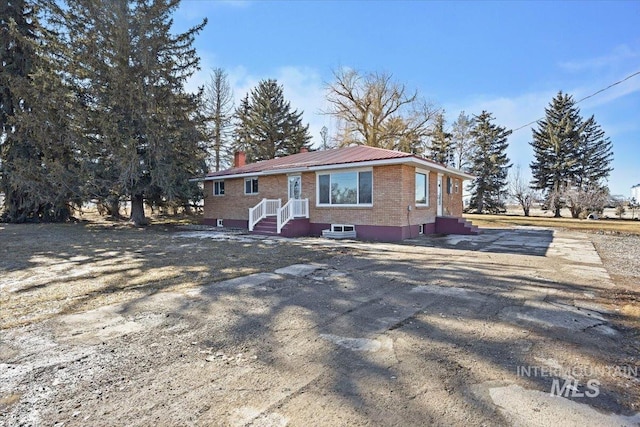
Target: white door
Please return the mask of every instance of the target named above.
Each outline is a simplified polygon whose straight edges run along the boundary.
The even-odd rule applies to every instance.
[[[288,194],[289,200],[293,199],[297,200],[301,199],[301,176],[299,175],[288,176]],[[300,203],[293,203],[293,215],[297,216],[301,215],[301,207]]]
[[[301,199],[301,177],[299,174],[294,176],[288,176],[288,195],[289,199]]]
[[[442,187],[443,177],[442,175],[438,175],[437,184],[437,216],[442,216],[443,212],[443,189]]]

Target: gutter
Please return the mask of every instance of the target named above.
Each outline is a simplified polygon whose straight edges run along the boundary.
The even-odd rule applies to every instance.
[[[277,169],[272,169],[264,171],[259,171],[235,174],[234,173],[190,179],[189,182],[214,181],[235,178],[255,177],[284,174],[330,170],[350,169],[356,167],[381,166],[389,165],[406,164],[419,166],[431,170],[447,173],[466,180],[471,180],[476,177],[454,168],[449,168],[443,165],[411,156],[392,159],[376,160],[359,162],[301,167]]]

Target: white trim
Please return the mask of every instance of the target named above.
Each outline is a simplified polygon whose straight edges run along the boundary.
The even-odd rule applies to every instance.
[[[321,208],[369,208],[373,207],[374,190],[373,167],[365,168],[344,168],[319,171],[315,172],[316,207]],[[319,181],[319,176],[324,175],[331,175],[331,173],[346,173],[348,172],[352,172],[357,174],[361,172],[371,172],[371,203],[343,204],[320,203],[320,196],[319,192],[320,188]],[[357,197],[359,198],[359,187]],[[359,176],[358,178],[358,188],[359,186]],[[331,201],[331,192],[329,195]]]
[[[225,190],[227,190],[223,188],[223,192],[220,194],[216,194],[216,183],[222,183],[224,188],[224,179],[219,179],[214,181],[213,180],[212,191],[212,195],[216,197],[223,197],[225,194]]]
[[[351,224],[331,224],[331,232],[351,232],[355,231],[355,225]],[[343,228],[347,227],[351,228],[350,230],[346,230]],[[341,229],[337,230],[338,226]]]
[[[443,180],[443,176],[442,172],[437,174],[436,195],[436,216],[443,216],[443,201],[444,197]]]
[[[428,161],[413,157],[408,156],[398,158],[368,161],[305,167],[295,167],[237,174],[230,174],[194,179],[191,181],[210,181],[224,179],[252,177],[308,172],[332,170],[365,168],[377,166],[405,164],[425,168],[431,171],[444,172],[457,177],[467,180],[474,179],[474,176],[453,168],[449,168],[442,165],[432,163]]]
[[[293,199],[295,198],[291,197],[290,180],[292,178],[298,178],[300,186],[299,191],[299,196],[300,196],[298,200],[302,199],[302,177],[300,173],[295,173],[291,174],[287,174],[287,192],[288,200]]]
[[[259,193],[259,177],[255,176],[256,177],[248,177],[244,179],[244,195],[258,195]],[[247,181],[252,180],[255,179],[258,181],[258,192],[255,192],[247,193],[247,187],[246,185]],[[253,192],[253,186],[251,183],[251,189]]]
[[[414,201],[416,207],[428,207],[430,206],[429,201],[430,196],[429,185],[430,180],[429,179],[430,171],[422,169],[416,168],[414,174],[414,199],[415,199],[415,174],[419,174],[418,173],[422,174],[426,176],[426,203],[422,204],[423,203],[417,203]]]

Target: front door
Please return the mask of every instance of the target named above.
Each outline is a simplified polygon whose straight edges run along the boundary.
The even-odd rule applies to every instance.
[[[301,199],[301,176],[299,175],[288,176],[288,199]]]
[[[297,200],[301,199],[301,175],[293,175],[288,177],[288,195],[290,201],[292,199]],[[292,207],[293,209],[293,213],[294,217],[301,215],[301,207],[300,203],[296,203],[294,202]]]
[[[437,184],[437,216],[442,216],[443,212],[443,189],[442,187],[443,177],[442,175],[438,175]]]

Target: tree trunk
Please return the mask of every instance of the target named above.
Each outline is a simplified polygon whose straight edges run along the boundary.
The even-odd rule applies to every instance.
[[[107,214],[116,220],[121,218],[119,210],[120,210],[119,199],[118,197],[108,197],[106,201],[107,203],[106,210],[107,208]]]
[[[145,216],[144,209],[144,198],[142,194],[136,194],[131,196],[131,212],[130,221],[136,226],[144,226],[149,224]]]

